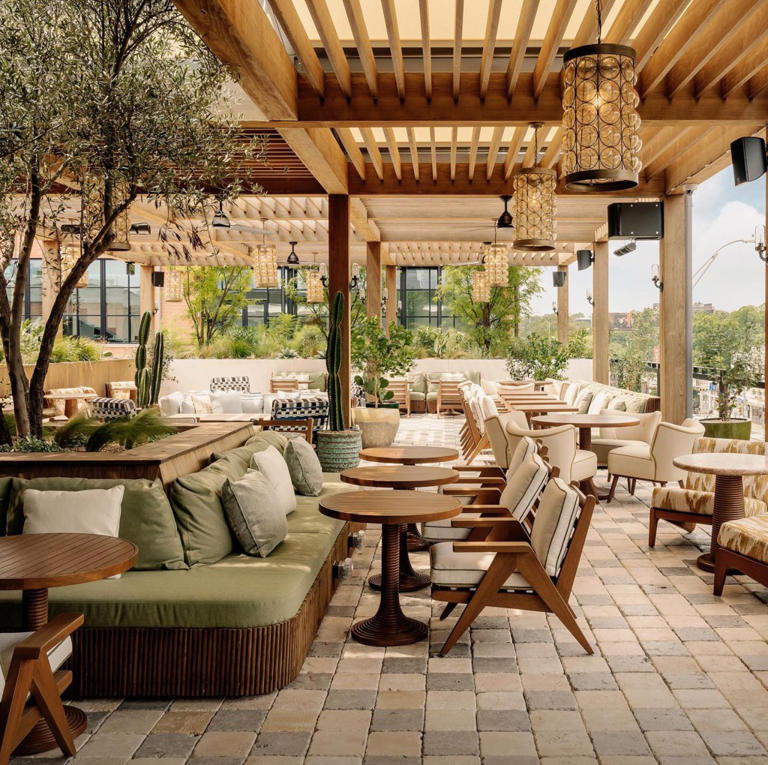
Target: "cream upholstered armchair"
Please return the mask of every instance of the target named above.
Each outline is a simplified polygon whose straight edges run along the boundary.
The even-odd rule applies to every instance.
[[[592,451],[596,454],[598,465],[605,467],[608,461],[608,454],[614,449],[629,446],[648,446],[652,441],[661,420],[661,411],[645,413],[631,413],[640,421],[637,425],[619,428],[600,428],[598,437],[592,439]],[[616,410],[602,409],[599,413],[608,415],[616,414]]]
[[[713,525],[715,475],[687,472],[681,486],[667,486],[653,488],[649,524],[649,546],[654,547],[658,521],[664,519],[691,532],[696,524]],[[702,437],[697,439],[691,450],[695,453],[733,453],[766,455],[766,443],[762,441],[750,441]],[[747,518],[768,513],[768,475],[744,476],[744,509]]]
[[[501,413],[497,413],[484,419],[485,431],[497,465],[505,470],[509,467],[511,458],[519,439],[511,437],[506,430],[507,424],[511,423],[522,429],[527,429],[528,425],[525,414],[517,410]]]
[[[547,458],[550,464],[558,468],[561,479],[568,483],[576,482],[588,489],[588,493],[597,494],[592,482],[597,470],[597,461],[593,452],[577,448],[577,429],[571,425],[566,425],[535,430],[520,427],[511,421],[506,424],[506,432],[515,443],[520,438],[529,437],[547,447]]]
[[[607,462],[608,471],[613,478],[608,498],[609,503],[613,498],[619,477],[627,477],[630,494],[634,494],[637,479],[663,484],[670,482],[683,481],[686,472],[672,465],[674,458],[692,452],[696,439],[703,435],[705,429],[696,419],[687,419],[680,425],[664,422],[659,423],[651,443],[620,447],[609,452]]]

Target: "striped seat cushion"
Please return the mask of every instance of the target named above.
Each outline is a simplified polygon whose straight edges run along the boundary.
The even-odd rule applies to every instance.
[[[541,497],[531,532],[531,544],[536,555],[548,574],[555,579],[558,575],[567,551],[579,512],[579,497],[577,491],[558,478],[553,478],[547,485]]]
[[[720,528],[718,539],[718,545],[764,563],[768,563],[768,515],[764,514],[724,523]]]
[[[669,510],[678,512],[712,516],[714,511],[714,492],[680,488],[676,486],[666,486],[664,487],[654,487],[652,495],[652,507],[664,510]],[[768,505],[763,501],[745,495],[744,501],[746,517],[768,512]]]

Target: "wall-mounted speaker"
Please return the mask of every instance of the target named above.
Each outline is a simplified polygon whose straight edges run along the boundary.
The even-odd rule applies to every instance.
[[[161,271],[152,271],[152,286],[161,288],[164,287],[164,278],[165,274]]]
[[[643,202],[641,203],[614,203],[609,205],[607,209],[608,225],[608,238],[659,240],[664,236],[663,213],[663,204],[659,202]]]
[[[592,251],[587,249],[582,249],[577,251],[577,257],[578,271],[588,270],[594,261],[594,256]]]
[[[766,171],[768,165],[765,141],[759,137],[743,137],[731,142],[731,155],[733,167],[735,185],[740,185],[744,183],[753,181],[761,177]]]
[[[564,286],[566,279],[566,271],[555,270],[553,273],[553,282],[554,286],[558,288]]]

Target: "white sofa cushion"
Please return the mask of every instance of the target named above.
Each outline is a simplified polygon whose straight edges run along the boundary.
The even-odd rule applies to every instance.
[[[239,414],[243,412],[242,395],[240,391],[225,391],[221,390],[214,392],[211,396],[211,404],[212,412],[217,413],[222,413]]]
[[[176,391],[165,396],[161,396],[158,400],[158,404],[160,409],[161,415],[166,416],[173,416],[181,413],[181,409],[184,398],[183,393]]]
[[[614,438],[592,438],[592,451],[596,456],[598,465],[606,466],[610,452],[615,449],[627,446],[643,446],[648,444],[642,441]]]
[[[649,445],[640,443],[635,445],[625,446],[613,450],[609,453],[607,463],[609,473],[613,475],[634,477],[639,479],[650,480],[654,479],[654,463]]]

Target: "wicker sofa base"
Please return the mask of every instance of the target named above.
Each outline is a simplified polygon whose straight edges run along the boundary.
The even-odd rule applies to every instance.
[[[348,556],[348,530],[345,526],[296,615],[289,620],[265,627],[231,628],[85,628],[75,633],[71,665],[74,677],[71,693],[78,698],[121,697],[198,697],[245,696],[269,693],[292,682],[299,672],[338,583],[333,563]]]

